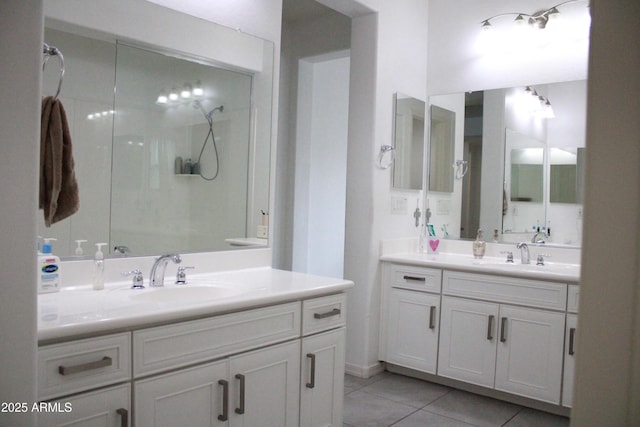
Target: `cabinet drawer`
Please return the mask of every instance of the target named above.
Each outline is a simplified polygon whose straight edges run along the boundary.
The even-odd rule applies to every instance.
[[[131,345],[129,332],[97,338],[93,338],[65,343],[44,346],[38,349],[38,399],[43,400],[123,381],[129,380],[131,376]]]
[[[298,337],[300,336],[300,321],[301,311],[299,302],[289,303],[210,318],[145,329],[133,332],[134,358],[133,372],[136,377],[204,361]]]
[[[579,291],[579,285],[568,285],[568,290],[567,311],[573,313],[578,313]]]
[[[342,293],[303,301],[303,335],[307,335],[334,328],[346,325],[346,294]]]
[[[560,310],[565,311],[567,299],[567,285],[565,284],[532,280],[449,271],[445,271],[443,275],[443,294],[473,298],[497,302],[504,302],[527,306]]]
[[[439,293],[441,290],[441,270],[437,269],[422,268],[398,265],[390,265],[391,273],[391,283],[392,287],[428,292]]]

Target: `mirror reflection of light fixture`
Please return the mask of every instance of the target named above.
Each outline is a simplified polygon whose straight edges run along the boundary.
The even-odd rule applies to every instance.
[[[168,97],[170,101],[176,101],[179,99],[179,95],[176,88],[174,86],[168,96]]]
[[[523,109],[528,112],[539,117],[548,119],[555,118],[555,115],[550,101],[547,97],[539,95],[535,89],[530,86],[526,86],[521,102],[524,104]]]
[[[190,98],[192,94],[192,90],[191,85],[187,83],[187,84],[184,85],[183,88],[180,93],[180,97],[184,99],[186,99]]]
[[[492,27],[491,21],[501,17],[514,15],[517,17],[514,20],[515,24],[520,25],[524,24],[526,17],[526,21],[532,28],[541,29],[539,30],[545,29],[550,19],[556,19],[560,14],[558,8],[570,3],[573,3],[583,1],[588,3],[588,0],[568,0],[546,9],[538,11],[532,14],[517,12],[511,12],[498,14],[486,19],[482,20],[480,24],[482,30],[490,30]]]
[[[157,98],[156,103],[157,104],[167,104],[168,100],[168,98],[164,90],[162,91],[161,91]]]
[[[204,95],[204,91],[202,87],[201,83],[198,79],[193,87],[192,94],[197,97],[202,96]]]

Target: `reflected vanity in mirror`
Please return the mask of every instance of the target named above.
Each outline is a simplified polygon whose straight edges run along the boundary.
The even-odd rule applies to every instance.
[[[490,233],[495,229],[501,230],[500,241],[506,242],[529,241],[538,228],[549,235],[545,238],[548,244],[580,246],[582,229],[582,205],[586,119],[586,81],[572,81],[456,94],[431,96],[430,104],[461,113],[456,115],[456,129],[464,128],[464,136],[455,139],[456,153],[461,153],[469,169],[460,186],[455,179],[453,193],[448,195],[429,190],[426,203],[433,213],[432,221],[438,229],[446,228],[451,238],[472,238],[479,227]],[[448,209],[437,209],[443,203]]]
[[[393,188],[408,190],[421,190],[423,185],[424,155],[425,140],[424,136],[425,120],[425,102],[401,93],[395,93],[394,133],[395,159],[393,165]]]
[[[48,229],[39,218],[38,235],[56,238],[55,253],[64,257],[74,256],[77,240],[85,240],[84,255],[93,255],[96,242],[108,242],[111,253],[116,246],[127,248],[127,255],[147,255],[165,252],[203,252],[268,245],[263,221],[269,210],[269,185],[271,158],[271,122],[273,63],[273,43],[211,23],[217,36],[229,38],[218,44],[230,47],[215,48],[221,55],[198,56],[191,53],[188,38],[172,40],[173,46],[130,41],[126,36],[97,34],[88,29],[53,19],[47,19],[44,38],[65,52],[66,71],[65,84],[60,96],[68,115],[74,146],[75,170],[80,189],[80,212]],[[44,75],[43,92],[47,95],[56,85]],[[184,52],[177,49],[184,43]]]
[[[436,105],[431,105],[430,110],[429,175],[429,191],[444,192],[453,192],[453,173],[455,142],[455,113],[451,111]]]

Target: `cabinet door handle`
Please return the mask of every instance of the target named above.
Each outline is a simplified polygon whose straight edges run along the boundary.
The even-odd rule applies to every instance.
[[[317,319],[322,319],[334,316],[339,315],[341,314],[341,310],[337,308],[334,308],[334,309],[328,312],[322,313],[314,313],[314,318]]]
[[[239,406],[235,409],[235,413],[238,414],[244,414],[245,412],[245,376],[241,374],[236,374],[234,377],[240,381],[239,398]]]
[[[310,382],[306,383],[306,387],[311,389],[315,388],[315,382],[316,360],[316,355],[312,353],[307,353],[306,357],[311,359],[310,376]]]
[[[575,353],[574,349],[575,339],[576,328],[570,328],[569,333],[569,347],[568,354],[573,356]]]
[[[487,336],[487,340],[493,340],[493,326],[495,318],[495,316],[493,315],[489,315],[488,319]]]
[[[218,421],[227,421],[228,419],[229,396],[229,385],[228,381],[224,380],[219,380],[217,384],[222,385],[223,391],[222,414],[218,415]]]
[[[503,317],[502,316],[501,321],[500,341],[501,342],[506,342],[506,334],[507,324],[508,318],[507,317]]]
[[[60,375],[69,375],[78,373],[110,366],[112,365],[112,360],[109,356],[105,356],[100,360],[72,366],[58,366],[58,371]]]
[[[425,277],[421,277],[404,275],[403,278],[405,280],[416,281],[423,282],[427,281]]]
[[[436,306],[432,306],[430,307],[429,324],[429,329],[435,329],[435,320],[436,310]]]
[[[128,427],[128,413],[127,409],[123,408],[120,408],[116,410],[116,412],[121,418],[121,427]]]

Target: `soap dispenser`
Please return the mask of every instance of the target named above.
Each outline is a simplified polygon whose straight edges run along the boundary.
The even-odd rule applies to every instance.
[[[483,241],[483,231],[482,229],[478,229],[476,239],[473,243],[473,252],[474,258],[479,259],[480,259],[484,256],[486,248],[486,242]]]
[[[38,293],[44,293],[55,292],[60,291],[61,281],[60,258],[54,255],[52,251],[51,241],[57,239],[53,238],[44,238],[44,243],[42,247],[42,253],[38,255],[37,262],[37,287]]]
[[[101,251],[102,246],[107,245],[107,243],[96,243],[97,250],[94,257],[94,269],[93,282],[92,282],[94,290],[104,290],[104,256],[102,250]]]
[[[84,251],[81,244],[87,242],[87,240],[82,239],[80,240],[75,240],[77,246],[75,250],[75,255],[79,257],[85,256],[84,255]]]

